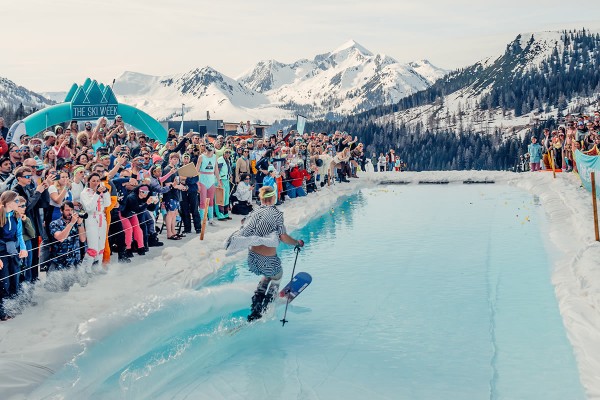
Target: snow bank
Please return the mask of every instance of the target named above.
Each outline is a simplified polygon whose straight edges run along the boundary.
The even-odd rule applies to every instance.
[[[215,227],[209,227],[204,242],[194,235],[181,242],[168,241],[163,248],[153,248],[145,257],[135,258],[133,264],[123,265],[114,264],[107,275],[94,277],[84,289],[75,284],[68,293],[51,293],[38,284],[32,294],[37,306],[27,306],[17,318],[0,324],[0,391],[3,399],[24,398],[44,380],[79,354],[89,345],[100,341],[116,329],[146,316],[164,306],[164,302],[176,296],[195,299],[199,296],[193,288],[208,275],[234,259],[225,255],[222,243],[239,225],[239,217]],[[592,220],[591,197],[580,185],[577,177],[571,174],[557,174],[557,179],[546,173],[517,174],[505,172],[475,171],[454,172],[386,173],[365,173],[348,184],[338,184],[305,198],[288,201],[283,207],[287,227],[291,232],[333,207],[340,197],[353,194],[359,189],[383,182],[404,182],[415,184],[421,181],[445,181],[460,183],[465,180],[481,181],[486,180],[515,185],[538,195],[549,219],[551,245],[560,250],[552,275],[561,314],[578,362],[581,380],[590,398],[600,398],[600,376],[596,373],[600,368],[600,269],[596,260],[600,260],[600,244],[594,241]],[[252,287],[240,287],[239,296],[250,296]],[[204,306],[211,307],[213,302]]]

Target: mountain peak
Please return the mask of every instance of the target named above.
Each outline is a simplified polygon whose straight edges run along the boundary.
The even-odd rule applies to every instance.
[[[363,46],[359,44],[359,43],[352,39],[351,39],[346,42],[338,47],[333,51],[332,50],[331,54],[335,54],[351,49],[355,49],[357,50],[364,55],[372,56],[374,54],[371,52]]]

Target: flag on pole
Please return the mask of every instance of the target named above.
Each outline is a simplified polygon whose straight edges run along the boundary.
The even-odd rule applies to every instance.
[[[299,115],[297,115],[297,130],[300,135],[302,135],[304,132],[306,121],[306,117]]]
[[[180,137],[184,136],[183,132],[184,126],[184,104],[182,104],[182,118],[180,127],[179,134]]]

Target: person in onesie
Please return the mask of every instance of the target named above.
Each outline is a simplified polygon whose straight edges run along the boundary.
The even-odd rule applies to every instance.
[[[198,185],[200,197],[200,207],[204,210],[206,198],[210,199],[210,205],[208,211],[208,222],[211,226],[215,224],[213,220],[214,214],[214,204],[216,187],[222,187],[217,162],[217,158],[212,144],[208,143],[206,146],[204,153],[199,156],[196,167],[199,172],[199,180]],[[204,213],[200,213],[201,218],[204,218]]]
[[[111,198],[106,186],[101,183],[100,174],[93,173],[89,176],[87,188],[81,194],[80,201],[84,209],[88,214],[88,218],[85,221],[85,226],[87,238],[87,250],[81,265],[81,270],[91,273],[91,272],[102,273],[106,272],[101,265],[107,234],[107,222],[105,213],[105,209],[111,205]],[[94,265],[95,260],[100,264]],[[92,270],[93,264],[95,268]]]

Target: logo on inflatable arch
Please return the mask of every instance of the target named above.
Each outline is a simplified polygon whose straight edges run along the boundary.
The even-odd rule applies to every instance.
[[[81,87],[74,83],[66,97],[65,102],[71,102],[71,112],[73,120],[90,120],[97,119],[101,117],[105,117],[109,119],[114,119],[118,114],[118,102],[111,87],[93,80],[88,79]]]
[[[103,117],[113,120],[119,114],[124,122],[141,131],[150,138],[164,144],[167,139],[167,131],[158,121],[143,111],[132,106],[118,102],[112,88],[87,78],[83,85],[73,84],[66,96],[64,102],[52,105],[39,110],[23,119],[15,122],[9,130],[7,140],[20,144],[20,137],[24,134],[31,136],[41,133],[53,126],[74,120],[79,121],[93,121]]]

